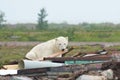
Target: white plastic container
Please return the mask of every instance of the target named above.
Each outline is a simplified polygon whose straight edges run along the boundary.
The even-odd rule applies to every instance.
[[[56,67],[66,65],[62,63],[57,63],[49,61],[35,61],[27,60],[23,60],[19,63],[19,67],[22,69],[28,69],[35,68],[39,68],[52,67]]]
[[[17,70],[0,70],[0,75],[12,75],[17,74]]]

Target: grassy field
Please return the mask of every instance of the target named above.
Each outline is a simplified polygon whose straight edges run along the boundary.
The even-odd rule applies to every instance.
[[[4,31],[6,32],[0,32],[0,41],[46,41],[54,38],[60,36],[68,36],[70,41],[79,42],[119,42],[120,40],[120,36],[119,38],[120,34],[120,31],[110,31],[112,32],[108,31],[110,32],[104,31],[75,31],[71,33],[68,31],[45,31],[41,32],[43,31],[31,32],[19,32],[21,31],[17,32],[7,31],[9,32]]]
[[[17,41],[30,42],[34,42],[39,41],[37,42],[42,42],[55,38],[59,36],[67,36],[69,37],[69,41],[76,42],[119,42],[120,40],[120,24],[116,25],[112,24],[108,25],[109,24],[83,24],[77,25],[59,24],[51,24],[48,29],[44,30],[37,30],[32,28],[30,29],[26,28],[25,26],[23,27],[9,28],[11,27],[0,28],[0,41],[3,42]],[[10,62],[15,60],[19,60],[23,59],[25,55],[33,46],[34,45],[28,46],[9,46],[5,45],[5,46],[0,45],[0,65],[9,63]],[[83,46],[77,46],[79,47],[73,50],[73,51],[66,55],[69,56],[70,56],[78,52],[83,52],[81,53],[90,52],[94,52],[102,49],[100,45],[94,46],[90,46],[87,45]],[[114,47],[110,47],[110,49],[117,49],[118,51],[120,50],[120,46],[116,46]]]
[[[69,41],[78,42],[119,42],[120,40],[120,24],[103,23],[101,24],[87,24],[83,23],[85,24],[72,25],[68,24],[49,24],[49,27],[48,28],[44,30],[39,30],[35,29],[34,30],[35,26],[34,24],[34,28],[29,28],[30,25],[28,26],[24,24],[15,25],[13,25],[17,27],[15,28],[10,28],[14,26],[12,25],[13,26],[8,25],[8,27],[6,27],[0,28],[0,41],[46,41],[50,39],[52,39],[59,36],[67,36],[69,37]]]
[[[0,61],[1,65],[4,64],[6,64],[13,61],[19,61],[23,59],[24,59],[25,54],[34,46],[1,46],[0,49]],[[77,48],[73,50],[73,51],[66,55],[66,56],[70,56],[76,54],[74,53],[81,52],[94,51],[99,50],[100,49],[99,45],[98,47],[94,47],[92,50],[92,47],[88,46],[82,46],[81,49],[78,45]]]
[[[5,64],[7,64],[13,61],[19,61],[23,59],[24,59],[25,54],[31,49],[34,45],[29,46],[31,45],[27,46],[16,46],[12,45],[12,46],[7,45],[7,47],[5,44],[4,46],[0,46],[0,66],[1,66]],[[77,45],[73,46],[76,48],[74,49],[69,53],[64,56],[72,56],[80,52],[81,53],[93,53],[103,49],[101,46],[102,45],[90,45],[92,46],[88,45],[80,45],[82,46],[79,45],[75,46]],[[111,50],[120,51],[120,46],[114,46],[110,47],[107,47],[107,50],[110,52],[108,53],[112,53],[108,50]],[[69,47],[71,47],[70,45]]]
[[[15,61],[19,61],[23,59],[25,55],[31,48],[31,45],[30,47],[26,46],[22,47],[24,46],[8,46],[10,47],[6,46],[1,46],[0,49],[0,61],[1,65],[11,63],[9,62]]]

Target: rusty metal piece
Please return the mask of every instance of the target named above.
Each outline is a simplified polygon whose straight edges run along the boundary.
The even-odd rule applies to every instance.
[[[65,66],[55,67],[51,67],[50,70],[52,72],[71,72],[79,70],[84,69],[84,65],[67,65]]]
[[[78,77],[87,72],[86,70],[77,70],[79,71],[75,71],[71,77],[70,76],[69,80],[76,80]]]
[[[37,68],[33,69],[26,69],[18,70],[18,75],[23,75],[36,74],[47,73],[45,72],[50,71],[50,68]]]
[[[61,74],[57,76],[60,78],[68,78],[72,75],[68,74]]]
[[[86,73],[86,71],[94,70],[98,70],[101,69],[101,64],[103,63],[98,63],[100,64],[94,64],[80,65],[69,65],[56,67],[42,68],[28,69],[18,70],[18,74],[16,75],[21,76],[22,75],[31,77],[42,80],[45,80],[46,77],[48,80],[50,79],[55,80],[76,80],[76,78],[85,73]]]
[[[94,66],[95,64],[91,64],[91,66],[93,65],[93,67],[87,67],[90,65],[86,66],[86,65],[69,65],[56,67],[42,68],[28,69],[26,69],[18,70],[18,75],[32,75],[30,74],[35,75],[39,75],[43,73],[45,74],[43,75],[49,75],[46,73],[50,72],[54,72],[59,73],[63,72],[61,73],[65,73],[68,72],[66,73],[70,72],[70,73],[80,70],[86,70],[85,67],[86,67],[90,70],[91,68],[91,70],[96,69],[97,69],[97,70],[101,68],[100,66],[100,68],[96,68],[96,66]]]
[[[44,68],[38,68],[30,69],[26,69],[18,70],[18,75],[29,75],[33,74],[34,75],[38,75],[44,73],[44,75],[48,75],[48,71],[50,73],[51,72],[55,72],[59,73],[62,72],[66,73],[67,72],[71,72],[75,71],[79,69],[79,70],[84,68],[80,65],[69,65],[67,66],[54,67]]]
[[[47,57],[49,58],[44,58],[44,60],[50,60],[54,62],[58,62],[69,61],[81,60],[82,61],[101,61],[110,60],[112,58],[110,56],[104,55],[97,55],[95,56],[82,57],[59,57],[51,58]]]

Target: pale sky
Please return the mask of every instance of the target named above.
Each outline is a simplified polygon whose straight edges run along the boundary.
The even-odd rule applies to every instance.
[[[56,23],[67,22],[71,24],[76,24],[84,22],[94,23],[111,22],[116,23],[120,23],[120,0],[0,0],[0,11],[3,11],[5,14],[5,18],[7,21],[7,23],[35,23],[37,22],[38,14],[41,8],[45,8],[48,14],[47,19],[49,23],[53,22]]]

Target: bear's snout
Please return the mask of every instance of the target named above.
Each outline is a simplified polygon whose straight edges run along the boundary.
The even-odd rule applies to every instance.
[[[65,49],[62,49],[63,52]]]

